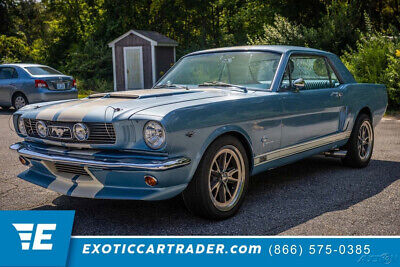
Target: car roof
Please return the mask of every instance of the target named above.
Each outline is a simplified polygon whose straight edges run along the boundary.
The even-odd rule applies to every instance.
[[[260,50],[274,52],[282,53],[295,52],[293,51],[300,52],[312,52],[322,54],[329,54],[331,53],[327,52],[321,50],[310,48],[296,46],[274,45],[251,45],[249,46],[239,46],[229,47],[210,49],[198,51],[188,54],[188,56],[191,55],[207,53],[218,52],[240,51],[247,50]]]
[[[1,64],[0,66],[15,66],[24,68],[27,67],[48,67],[45,65],[30,63],[9,63],[7,64]]]

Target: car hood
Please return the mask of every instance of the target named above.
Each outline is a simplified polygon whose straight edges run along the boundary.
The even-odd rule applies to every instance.
[[[153,89],[117,92],[91,95],[87,98],[82,99],[53,102],[32,105],[23,111],[23,117],[33,119],[60,121],[72,121],[95,122],[112,121],[120,119],[126,119],[139,112],[152,108],[164,105],[194,101],[204,100],[205,101],[217,101],[225,99],[231,94],[246,95],[245,93],[228,90],[211,88],[205,88],[203,89],[194,89],[190,90],[180,89]]]

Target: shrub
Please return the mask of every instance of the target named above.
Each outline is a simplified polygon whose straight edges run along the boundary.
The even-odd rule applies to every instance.
[[[327,14],[320,19],[317,27],[306,27],[290,21],[287,18],[277,15],[272,25],[264,25],[264,32],[259,36],[254,37],[248,36],[248,43],[252,45],[293,45],[311,47],[332,52],[336,54],[340,54],[348,47],[354,47],[360,35],[360,31],[357,27],[356,19],[354,17],[354,9],[349,7],[347,3],[333,2],[327,9]]]
[[[90,94],[98,92],[106,92],[113,91],[113,83],[112,81],[108,81],[104,79],[98,78],[93,78],[91,79],[77,80],[77,87],[79,91],[80,94]]]
[[[78,89],[82,91],[105,92],[113,90],[112,79],[112,60],[111,49],[103,44],[90,39],[86,42],[79,45],[75,45],[71,47],[68,53],[65,65],[60,66],[60,70],[73,76],[78,80]]]
[[[4,35],[0,35],[0,63],[14,63],[24,61],[30,61],[31,59],[28,46],[26,42],[23,39],[15,37],[11,37]]]
[[[354,76],[358,82],[371,83],[378,83],[385,84],[388,90],[389,102],[389,109],[398,109],[400,106],[400,51],[395,49],[400,45],[398,38],[385,36],[381,34],[374,33],[372,34],[363,35],[357,43],[356,49],[349,49],[341,58],[344,63]]]
[[[386,85],[388,90],[389,100],[389,107],[393,109],[400,109],[400,50],[398,49],[397,48],[396,52],[389,54],[388,65],[388,66],[385,72]]]

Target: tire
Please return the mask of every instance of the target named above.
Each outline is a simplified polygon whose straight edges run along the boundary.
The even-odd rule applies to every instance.
[[[8,106],[1,106],[2,110],[7,111],[11,108]]]
[[[373,152],[374,140],[374,131],[370,117],[362,112],[357,118],[355,124],[348,142],[346,145],[347,149],[347,154],[342,160],[343,164],[350,167],[357,168],[361,168],[366,167],[369,163]]]
[[[12,103],[13,107],[17,110],[23,107],[24,106],[29,104],[27,99],[26,96],[21,93],[17,93],[17,94],[13,96]]]
[[[224,136],[214,141],[205,152],[191,181],[188,186],[182,194],[185,205],[193,214],[209,219],[219,220],[228,218],[234,215],[239,209],[243,202],[248,187],[249,179],[249,163],[245,148],[239,140],[232,136]],[[227,166],[223,164],[223,162],[228,162]]]

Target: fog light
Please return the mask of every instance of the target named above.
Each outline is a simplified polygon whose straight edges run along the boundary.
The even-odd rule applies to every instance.
[[[19,156],[19,160],[22,164],[26,166],[30,164],[30,162],[28,160],[21,156]]]
[[[145,183],[148,185],[152,187],[158,184],[158,180],[154,177],[149,175],[144,176],[145,179]]]

